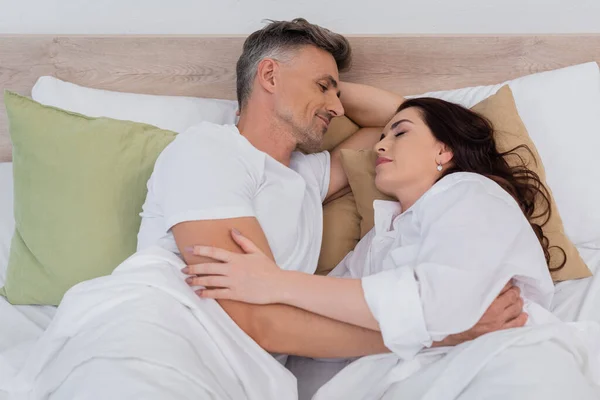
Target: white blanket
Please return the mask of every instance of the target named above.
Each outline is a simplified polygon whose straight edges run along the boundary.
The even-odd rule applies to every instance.
[[[349,365],[318,391],[312,400],[332,400],[336,399],[353,400],[381,399],[426,400],[486,400],[524,399],[563,400],[567,398],[582,400],[600,399],[600,371],[598,367],[600,360],[600,325],[593,322],[587,323],[562,323],[501,331],[483,336],[474,341],[465,343],[448,351],[448,348],[430,349],[422,352],[410,361],[403,361],[393,354],[364,357]]]
[[[115,270],[113,275],[79,284],[67,293],[53,322],[35,345],[25,366],[10,379],[0,383],[0,390],[8,391],[13,399],[132,399],[228,399],[293,400],[297,398],[296,379],[288,371],[244,333],[214,301],[199,299],[185,283],[180,270],[184,265],[176,256],[158,247],[134,255]],[[421,353],[413,361],[401,361],[393,354],[365,357],[348,366],[317,393],[314,400],[357,399],[512,399],[555,399],[574,398],[581,400],[600,398],[600,390],[590,382],[599,383],[600,348],[594,348],[600,337],[600,326],[594,323],[548,325],[495,333],[457,347],[450,351],[433,349]],[[0,361],[1,376],[7,377],[11,370]]]
[[[121,264],[112,275],[82,283],[74,287],[66,294],[52,323],[35,345],[25,366],[6,382],[0,382],[0,390],[8,391],[14,399],[42,399],[52,395],[52,399],[129,399],[133,398],[156,399],[229,399],[276,400],[297,398],[297,386],[294,376],[239,328],[214,300],[199,299],[185,282],[180,269],[184,267],[183,262],[171,253],[159,248],[152,248],[136,254]],[[9,373],[7,366],[0,365],[4,377]]]

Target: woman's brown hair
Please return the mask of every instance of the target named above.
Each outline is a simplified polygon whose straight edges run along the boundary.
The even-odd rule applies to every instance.
[[[452,150],[453,156],[450,167],[445,170],[442,177],[457,172],[468,172],[477,173],[492,179],[504,189],[516,200],[532,227],[542,247],[549,269],[554,272],[563,268],[566,262],[566,254],[562,248],[556,246],[550,247],[549,242],[542,229],[550,218],[552,213],[549,193],[537,174],[528,168],[523,158],[517,151],[522,149],[532,154],[530,149],[525,145],[518,146],[506,152],[498,152],[494,136],[494,127],[488,119],[462,106],[435,98],[418,98],[405,101],[397,111],[413,107],[419,110],[424,121],[436,138]],[[554,250],[552,257],[549,249],[556,250],[563,255],[559,261],[555,259]],[[507,160],[511,158],[511,165]]]

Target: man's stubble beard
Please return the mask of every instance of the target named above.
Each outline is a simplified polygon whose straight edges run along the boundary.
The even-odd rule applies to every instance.
[[[313,153],[321,151],[321,147],[324,135],[326,130],[313,126],[303,127],[295,121],[291,113],[278,113],[280,120],[290,127],[290,130],[297,143],[297,149],[305,153]]]

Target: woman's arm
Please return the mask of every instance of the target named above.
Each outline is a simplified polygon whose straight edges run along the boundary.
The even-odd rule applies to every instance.
[[[235,241],[246,254],[240,255],[216,248],[197,246],[193,248],[193,254],[201,256],[206,256],[222,262],[209,264],[191,265],[183,269],[184,273],[194,275],[207,274],[207,276],[193,276],[187,279],[190,285],[208,287],[197,292],[203,298],[229,299],[260,304],[283,303],[313,311],[318,314],[359,326],[374,330],[380,330],[379,324],[374,318],[364,299],[364,294],[360,280],[316,276],[290,271],[281,270],[249,240],[232,230],[232,236]],[[524,326],[528,316],[522,312],[523,304],[519,296],[519,289],[508,283],[476,324],[463,332],[449,335],[442,340],[433,342],[432,346],[453,346],[493,331]]]
[[[388,91],[370,86],[360,84],[345,82],[340,82],[340,88],[341,94],[340,99],[344,107],[346,116],[362,127],[382,127],[386,125],[396,113],[396,111],[405,99],[402,96]]]
[[[366,303],[360,279],[348,279],[311,275],[294,271],[282,271],[274,285],[278,286],[277,295],[277,302],[290,305],[337,320],[373,330],[380,330],[379,325]]]
[[[360,279],[343,279],[311,275],[299,272],[282,270],[250,240],[242,236],[234,229],[231,236],[246,253],[244,265],[252,263],[257,268],[236,268],[234,273],[224,276],[224,264],[207,263],[189,266],[183,269],[184,273],[202,274],[210,276],[192,277],[188,278],[187,283],[194,286],[203,286],[211,289],[198,291],[200,297],[220,299],[225,298],[257,304],[287,304],[332,319],[365,328],[378,331],[379,325],[369,310],[364,298]],[[233,262],[241,256],[226,250],[210,247],[194,246],[193,256],[205,257],[224,262]]]

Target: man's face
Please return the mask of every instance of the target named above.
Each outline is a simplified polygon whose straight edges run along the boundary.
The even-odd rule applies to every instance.
[[[305,151],[319,151],[322,140],[332,118],[343,115],[344,110],[339,98],[339,91],[337,87],[339,80],[338,70],[334,58],[327,52],[312,46],[306,46],[294,52],[290,61],[280,64],[278,85],[275,93],[275,113],[278,118],[290,126],[299,148]]]

